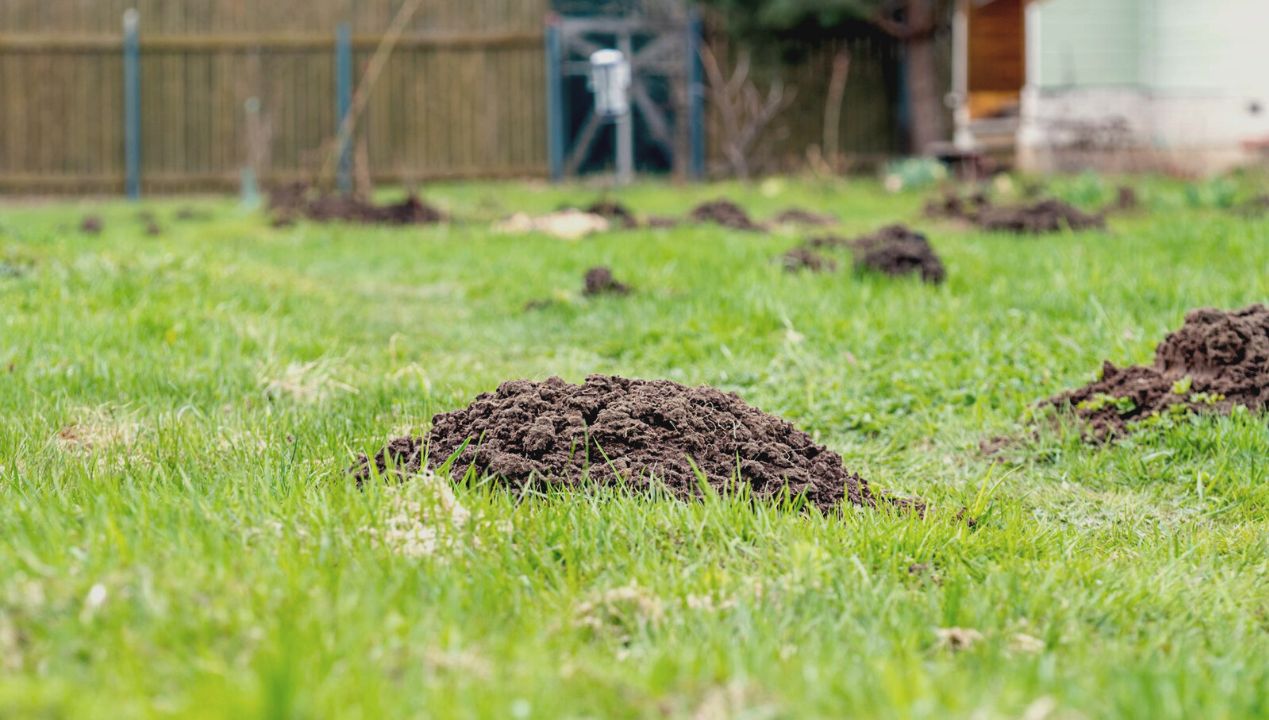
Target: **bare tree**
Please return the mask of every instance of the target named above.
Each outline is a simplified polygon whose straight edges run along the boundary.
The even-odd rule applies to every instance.
[[[729,78],[724,72],[712,50],[704,45],[701,49],[702,64],[708,83],[711,101],[722,123],[722,152],[734,175],[743,179],[750,177],[755,165],[756,155],[765,132],[781,112],[789,107],[797,94],[792,90],[786,91],[783,81],[778,78],[772,80],[764,94],[750,77],[751,57],[747,50],[741,51]]]

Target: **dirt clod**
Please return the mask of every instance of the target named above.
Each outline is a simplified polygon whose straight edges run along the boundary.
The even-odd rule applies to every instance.
[[[940,196],[928,200],[924,207],[924,214],[928,217],[938,219],[956,219],[974,221],[983,210],[991,206],[990,200],[986,193],[981,190],[977,190],[966,194],[955,191],[946,191]]]
[[[1031,204],[1012,207],[990,207],[979,212],[975,221],[978,226],[986,230],[1027,234],[1039,234],[1054,233],[1069,229],[1075,231],[1105,228],[1105,219],[1100,215],[1090,215],[1060,200],[1050,199]]]
[[[772,219],[776,224],[787,225],[820,226],[819,227],[835,225],[838,219],[830,215],[818,213],[799,208],[788,208],[777,215]]]
[[[1207,308],[1189,312],[1182,327],[1165,338],[1156,348],[1153,365],[1121,368],[1104,362],[1101,379],[1080,388],[1056,395],[1041,404],[1070,411],[1084,423],[1088,439],[1099,441],[1126,431],[1132,423],[1173,412],[1228,413],[1239,404],[1254,412],[1264,411],[1269,402],[1269,308],[1262,304],[1256,304],[1231,312]]]
[[[1141,202],[1135,189],[1130,186],[1125,185],[1121,185],[1117,188],[1115,198],[1106,209],[1113,212],[1131,212],[1140,208]]]
[[[606,294],[625,295],[631,293],[631,287],[616,280],[610,268],[603,266],[597,266],[591,268],[585,273],[583,295],[592,297]]]
[[[926,236],[901,225],[890,225],[874,233],[856,238],[851,244],[857,270],[877,272],[891,276],[899,276],[919,274],[924,282],[932,284],[942,283],[946,276],[945,266],[934,251]]]
[[[787,272],[797,272],[803,270],[809,270],[813,272],[830,272],[836,270],[837,262],[803,246],[799,246],[790,250],[781,256],[782,265]]]
[[[584,212],[606,218],[614,225],[629,228],[634,228],[638,226],[638,221],[632,212],[625,206],[619,202],[611,200],[600,200],[585,208]]]
[[[741,207],[727,200],[715,200],[698,205],[690,214],[692,220],[699,223],[713,223],[725,227],[737,230],[750,231],[762,231],[762,227],[753,221]]]
[[[447,218],[441,211],[423,202],[417,194],[411,193],[401,201],[385,205],[376,205],[363,199],[351,196],[315,193],[311,188],[301,183],[277,187],[270,192],[269,205],[276,219],[302,217],[318,222],[342,221],[369,224],[404,225],[417,224],[432,224],[442,222]]]
[[[85,234],[93,235],[97,235],[102,232],[104,225],[102,219],[98,216],[94,215],[90,215],[83,218],[80,227],[80,231]]]
[[[608,485],[623,479],[630,488],[651,488],[651,475],[678,498],[701,497],[697,468],[715,490],[728,489],[737,472],[758,499],[800,495],[825,512],[846,501],[857,506],[875,507],[879,499],[922,512],[925,506],[915,500],[897,500],[873,491],[865,480],[844,468],[842,458],[784,420],[751,407],[738,396],[705,386],[689,387],[669,381],[594,375],[578,386],[554,377],[541,382],[524,380],[502,383],[495,392],[482,394],[465,409],[434,416],[431,431],[421,438],[405,437],[393,440],[372,459],[363,456],[353,471],[359,483],[371,477],[371,466],[385,472],[390,466],[409,474],[422,470],[424,461],[433,468],[454,457],[451,474],[460,478],[469,470],[495,477],[514,487],[577,487],[585,478]]]

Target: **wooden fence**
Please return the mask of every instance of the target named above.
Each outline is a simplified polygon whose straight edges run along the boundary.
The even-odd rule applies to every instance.
[[[0,192],[122,192],[125,183],[123,17],[128,8],[139,11],[141,112],[140,175],[145,192],[228,190],[237,186],[242,168],[254,157],[266,183],[310,177],[320,166],[336,132],[336,29],[342,22],[351,25],[355,82],[404,0],[0,0]],[[551,0],[424,0],[375,86],[353,142],[375,181],[391,182],[470,177],[547,176],[545,55],[543,25]],[[884,157],[903,148],[896,87],[899,52],[896,43],[858,37],[850,41],[852,61],[840,126],[841,150],[852,157]],[[802,65],[780,71],[798,94],[794,106],[782,116],[771,144],[776,170],[805,163],[807,146],[820,144],[828,70],[835,46],[811,47]],[[243,104],[253,96],[261,102],[258,122],[250,122]],[[719,167],[717,144],[707,137],[712,167]],[[710,112],[708,136],[718,132],[717,117]]]
[[[319,167],[336,129],[335,28],[350,23],[356,80],[404,0],[1,0],[0,15],[0,190],[15,192],[119,192],[124,186],[123,13],[134,7],[140,14],[141,178],[146,191],[225,189],[235,186],[252,147],[264,148],[260,163],[266,183],[308,176]],[[543,21],[549,0],[425,0],[376,83],[353,145],[363,150],[375,180],[392,181],[481,176],[541,176],[546,174]],[[260,121],[249,124],[243,105],[250,96],[261,100]]]

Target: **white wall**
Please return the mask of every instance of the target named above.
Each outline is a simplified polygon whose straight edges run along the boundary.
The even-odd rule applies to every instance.
[[[1064,144],[1064,138],[1053,126],[1064,121],[1121,118],[1132,128],[1132,147],[1117,153],[1103,153],[1112,164],[1159,165],[1196,172],[1217,171],[1263,158],[1247,144],[1269,141],[1269,0],[1057,0],[1036,0],[1029,9],[1029,42],[1039,41],[1039,47],[1030,55],[1029,86],[1024,93],[1022,128],[1019,133],[1020,163],[1036,170],[1065,165],[1054,146]],[[1122,50],[1131,46],[1138,54],[1130,81]],[[1126,36],[1118,42],[1107,38],[1110,27]],[[1136,29],[1123,29],[1124,18],[1136,17]],[[1090,161],[1096,161],[1098,154],[1087,154]],[[1100,31],[1089,30],[1104,21]],[[1117,48],[1108,53],[1108,42]]]

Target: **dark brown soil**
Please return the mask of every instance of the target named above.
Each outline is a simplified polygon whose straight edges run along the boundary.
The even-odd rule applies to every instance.
[[[940,284],[946,279],[946,271],[941,261],[928,244],[907,240],[903,240],[875,247],[860,254],[856,260],[856,268],[863,271],[877,272],[891,276],[919,275],[924,282],[932,284]]]
[[[1050,398],[1041,404],[1071,411],[1085,424],[1087,438],[1099,441],[1126,431],[1131,424],[1152,416],[1177,412],[1227,413],[1239,404],[1254,412],[1264,411],[1269,403],[1269,309],[1259,303],[1230,313],[1210,308],[1188,312],[1183,326],[1157,346],[1153,365],[1120,368],[1106,361],[1101,379],[1086,386]]]
[[[926,236],[903,225],[895,224],[851,240],[835,235],[810,238],[781,257],[786,269],[797,270],[806,267],[816,270],[833,269],[835,265],[815,267],[816,262],[832,262],[819,255],[816,251],[828,251],[846,248],[852,252],[857,271],[879,272],[890,276],[919,275],[926,283],[937,284],[945,281],[946,271],[941,260],[935,253]]]
[[[947,191],[940,196],[927,201],[924,208],[924,213],[927,217],[939,219],[957,219],[973,221],[977,218],[980,212],[991,206],[990,200],[985,192],[978,190],[967,194],[963,194],[955,191]]]
[[[434,416],[432,430],[423,438],[402,437],[392,441],[371,460],[364,456],[353,471],[359,483],[371,477],[371,467],[417,473],[425,460],[434,468],[456,454],[450,474],[460,478],[470,469],[520,488],[576,487],[586,479],[610,485],[622,480],[633,488],[650,488],[652,475],[678,498],[696,498],[702,495],[695,467],[714,489],[729,489],[737,472],[756,497],[766,499],[800,495],[825,512],[847,501],[856,506],[875,507],[879,499],[921,511],[925,508],[918,501],[896,499],[873,491],[865,480],[844,468],[842,458],[787,422],[752,407],[736,395],[707,387],[689,387],[663,380],[646,381],[593,374],[578,386],[554,377],[543,382],[517,381],[503,383],[496,392],[479,395],[468,408]]]
[[[831,215],[818,213],[798,208],[790,208],[783,211],[774,217],[773,221],[778,224],[813,226],[823,227],[837,224],[837,219]]]
[[[1269,213],[1269,194],[1264,194],[1255,197],[1235,209],[1237,213],[1249,218],[1259,218]]]
[[[661,229],[667,229],[677,227],[681,221],[675,218],[662,216],[649,216],[645,222],[646,226],[650,228]]]
[[[1031,204],[1012,207],[988,207],[978,213],[975,221],[979,227],[990,231],[1011,232],[1021,234],[1039,234],[1054,233],[1069,229],[1075,231],[1105,228],[1105,219],[1100,215],[1090,215],[1060,200],[1050,199]]]
[[[146,221],[145,229],[145,233],[147,236],[156,237],[162,235],[162,229],[155,220]]]
[[[591,267],[585,274],[583,296],[594,296],[610,294],[619,295],[625,295],[631,293],[631,287],[616,280],[610,268],[603,266]]]
[[[84,217],[80,226],[80,231],[85,234],[93,235],[97,235],[102,232],[104,225],[102,220],[99,216],[92,215]]]
[[[804,246],[800,246],[792,249],[781,256],[781,261],[785,270],[789,272],[796,272],[804,270],[809,270],[813,272],[830,272],[836,270],[838,264],[833,259],[823,256]]]
[[[274,215],[274,227],[284,227],[286,222],[298,217],[304,217],[317,222],[341,221],[369,224],[402,225],[439,223],[446,219],[443,213],[423,202],[416,194],[412,193],[399,202],[380,206],[352,196],[325,194],[317,194],[302,183],[277,187],[270,192],[269,205]]]
[[[628,228],[634,228],[638,226],[638,221],[632,212],[621,203],[610,200],[600,200],[585,208],[585,212],[606,218],[613,224]]]
[[[1138,210],[1141,205],[1139,198],[1134,188],[1128,186],[1122,185],[1117,188],[1115,199],[1107,206],[1106,210],[1113,212],[1132,212]]]
[[[693,221],[701,223],[714,223],[731,229],[747,231],[762,231],[762,227],[750,219],[747,213],[737,205],[727,200],[718,200],[700,204],[691,212],[690,216]]]

